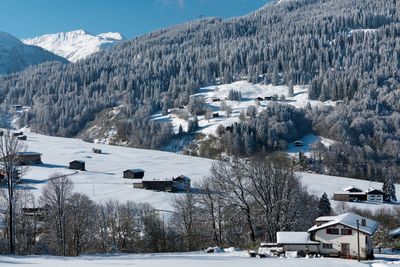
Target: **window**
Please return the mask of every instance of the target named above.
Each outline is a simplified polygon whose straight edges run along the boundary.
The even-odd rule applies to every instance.
[[[327,228],[326,231],[327,234],[335,235],[339,235],[339,229],[335,228]]]
[[[341,229],[341,235],[352,235],[352,229]]]
[[[324,249],[332,249],[333,248],[332,244],[323,243],[322,246]]]

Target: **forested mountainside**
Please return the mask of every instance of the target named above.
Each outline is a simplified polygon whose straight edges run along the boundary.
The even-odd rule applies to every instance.
[[[332,157],[337,161],[348,162],[352,167],[364,162],[388,166],[388,171],[398,165],[400,156],[397,152],[400,148],[399,60],[400,6],[394,0],[298,0],[266,4],[264,8],[246,16],[225,20],[210,18],[198,20],[151,33],[116,46],[75,64],[47,63],[13,75],[0,77],[1,100],[6,103],[17,103],[31,106],[30,112],[24,113],[22,124],[28,124],[33,130],[51,135],[74,136],[80,133],[94,120],[107,120],[106,110],[118,107],[112,119],[121,137],[132,146],[158,148],[166,144],[173,135],[171,125],[155,123],[149,116],[157,110],[184,105],[189,102],[189,98],[200,86],[214,84],[218,78],[225,83],[245,78],[252,82],[263,82],[310,85],[310,98],[324,100],[344,100],[338,108],[311,109],[303,112],[304,118],[297,121],[310,121],[314,130],[323,135],[343,142],[342,147],[320,152]],[[364,165],[355,171],[357,175],[381,176],[383,171]],[[269,150],[269,146],[253,131],[256,146]],[[293,124],[292,119],[277,120],[284,132],[288,130],[287,123]],[[268,135],[268,129],[263,129],[263,135]],[[235,132],[243,136],[245,130]]]
[[[56,55],[48,51],[36,46],[26,45],[19,40],[15,37],[7,33],[0,31],[0,75],[9,74],[15,72],[21,71],[31,66],[39,64],[48,61],[57,61],[63,63],[69,62],[63,58]]]

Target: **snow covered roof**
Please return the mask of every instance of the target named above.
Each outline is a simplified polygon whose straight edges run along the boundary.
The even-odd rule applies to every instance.
[[[41,153],[35,152],[17,152],[16,154],[19,156],[29,156],[42,155]]]
[[[360,189],[355,187],[356,186],[349,186],[342,189],[344,191],[349,191],[353,190],[353,193],[355,189],[357,191],[360,192],[364,191]]]
[[[375,188],[369,188],[366,192],[366,194],[372,194],[370,193],[377,194],[383,194],[381,195],[385,194],[380,190]]]
[[[311,241],[310,238],[310,234],[307,232],[277,232],[277,243],[278,245],[289,244],[315,244],[319,244],[319,242]]]
[[[308,230],[308,232],[312,232],[321,229],[338,224],[344,225],[357,230],[357,219],[359,222],[359,230],[367,234],[372,235],[377,228],[379,224],[375,221],[358,215],[353,213],[346,213],[336,216],[325,216],[317,218],[316,222],[322,222],[322,224],[317,224]],[[365,226],[362,225],[363,218],[365,221]]]

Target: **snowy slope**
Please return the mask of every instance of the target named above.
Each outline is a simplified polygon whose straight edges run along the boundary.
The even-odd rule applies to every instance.
[[[43,165],[32,166],[29,171],[23,178],[23,183],[19,185],[21,189],[30,189],[35,196],[39,196],[42,188],[50,174],[57,173],[71,174],[71,178],[74,183],[75,190],[86,194],[96,201],[105,201],[109,199],[116,199],[124,202],[129,200],[137,202],[147,202],[160,209],[172,210],[170,201],[175,198],[176,194],[160,192],[156,192],[133,188],[131,180],[122,178],[122,172],[127,169],[136,168],[141,168],[145,170],[145,179],[164,179],[183,174],[192,179],[192,185],[209,175],[209,169],[214,161],[207,159],[164,152],[123,147],[87,143],[80,140],[56,137],[52,137],[31,133],[26,133],[28,137],[27,143],[28,151],[34,151],[42,153]],[[330,197],[334,192],[351,185],[364,189],[373,187],[381,189],[381,184],[367,181],[338,177],[305,173],[300,173],[304,184],[308,187],[309,191],[319,196],[325,191]],[[75,171],[67,169],[68,163],[73,160],[85,160],[87,171],[75,173]],[[369,203],[350,203],[361,208],[376,209],[384,205]],[[102,149],[103,154],[95,154],[90,151],[94,147]],[[397,187],[398,199],[400,199],[400,187]],[[333,205],[337,204],[332,200]],[[383,206],[390,206],[388,203]]]
[[[308,95],[308,87],[299,85],[294,86],[294,95],[291,97],[288,96],[288,87],[284,85],[275,86],[270,84],[252,84],[246,81],[239,81],[234,83],[211,86],[200,88],[199,92],[193,96],[203,96],[206,100],[206,106],[219,113],[219,117],[207,120],[202,116],[198,116],[200,129],[199,132],[210,135],[214,135],[219,124],[226,126],[230,126],[235,122],[239,122],[239,116],[242,111],[246,111],[249,106],[256,106],[257,104],[256,98],[276,95],[279,97],[283,95],[286,99],[283,101],[275,101],[275,102],[292,105],[297,108],[305,107],[309,102],[311,106],[322,106],[326,105],[335,106],[337,102],[331,101],[324,102],[313,100],[309,100]],[[177,134],[180,124],[186,132],[187,128],[187,121],[180,119],[172,113],[168,115],[162,116],[161,113],[154,114],[153,119],[160,121],[170,121],[174,126],[175,131]],[[224,100],[227,105],[232,107],[232,113],[229,119],[225,114],[225,112],[220,110],[221,102],[213,102],[212,98],[219,98],[220,100]],[[241,102],[235,101],[225,100],[228,96],[230,89],[241,92],[242,98]],[[268,106],[272,101],[259,101],[258,111],[260,112]]]
[[[112,46],[125,39],[120,33],[103,33],[98,35],[94,35],[83,30],[76,30],[76,31],[56,33],[54,34],[50,34],[28,39],[23,39],[22,41],[27,44],[39,46],[43,48],[67,59],[72,62],[75,62],[101,50],[108,47]]]
[[[26,68],[32,65],[36,65],[48,61],[56,61],[67,62],[66,60],[58,56],[39,47],[34,46],[26,45],[19,40],[13,36],[7,33],[0,31],[0,74],[7,74],[24,70]]]

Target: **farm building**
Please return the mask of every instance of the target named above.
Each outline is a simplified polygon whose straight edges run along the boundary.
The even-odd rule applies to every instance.
[[[217,112],[216,112],[212,114],[213,119],[214,118],[218,118],[219,117],[219,113]]]
[[[69,169],[71,169],[85,171],[85,162],[81,160],[74,160],[69,163]]]
[[[15,132],[14,131],[13,136],[17,137],[18,136],[23,136],[23,132]]]
[[[18,158],[19,164],[20,165],[25,165],[38,164],[42,164],[41,157],[42,154],[41,153],[33,152],[17,152],[16,154]]]
[[[357,202],[362,201],[383,202],[384,200],[384,193],[380,190],[372,188],[364,192],[364,191],[360,189],[353,186],[349,186],[338,192],[334,192],[333,197],[334,200],[338,201]]]
[[[22,105],[16,104],[17,105],[13,105],[14,110],[17,111],[22,111],[23,107]]]
[[[172,187],[173,181],[171,180],[144,180],[143,182],[142,180],[143,187],[144,189],[158,191],[172,192]]]
[[[294,143],[295,147],[303,147],[304,145],[305,144],[301,141],[295,141]]]
[[[141,169],[128,169],[123,172],[123,178],[132,179],[142,179],[144,177],[144,173],[145,171]]]

